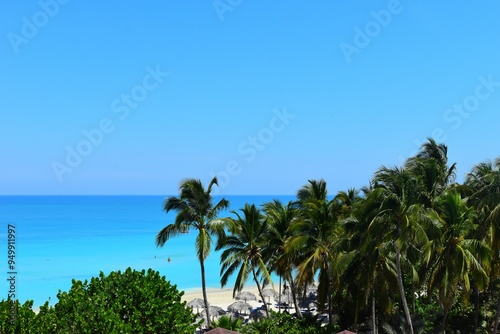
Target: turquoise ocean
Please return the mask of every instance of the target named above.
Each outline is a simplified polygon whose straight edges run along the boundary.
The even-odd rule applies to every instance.
[[[160,229],[174,221],[176,212],[165,213],[162,209],[165,196],[0,196],[0,254],[4,253],[1,265],[3,278],[0,277],[0,299],[7,299],[10,287],[8,261],[8,224],[15,227],[15,258],[16,296],[20,301],[33,300],[35,309],[49,300],[51,304],[56,304],[58,290],[66,291],[70,289],[72,279],[83,280],[99,275],[101,271],[107,274],[112,271],[124,270],[128,267],[138,270],[151,268],[158,271],[181,290],[188,290],[201,287],[200,271],[194,248],[196,232],[185,233],[171,239],[161,249],[155,246],[155,237]],[[230,209],[221,213],[221,217],[232,216],[230,210],[239,211],[247,202],[259,205],[277,198],[286,203],[295,196],[280,196],[225,196],[230,202]],[[206,262],[206,280],[208,288],[220,288],[220,252],[212,251]],[[234,277],[226,286],[233,288]],[[248,285],[255,285],[249,280]]]

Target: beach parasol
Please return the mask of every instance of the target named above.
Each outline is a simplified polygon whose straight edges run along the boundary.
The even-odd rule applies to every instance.
[[[235,298],[237,300],[243,300],[246,302],[249,300],[257,300],[257,297],[252,293],[248,291],[242,291],[244,292],[240,292]]]
[[[250,319],[255,320],[259,320],[267,317],[265,310],[258,308],[254,310],[249,314]]]
[[[202,308],[206,307],[205,306],[204,300],[199,298],[195,298],[185,305],[193,309],[194,308],[198,309],[197,310],[197,313],[199,313],[199,309]]]
[[[223,309],[222,307],[216,306],[209,306],[209,316],[212,318],[217,317],[226,313]]]
[[[290,295],[285,293],[285,294],[278,295],[274,297],[275,301],[277,302],[286,303],[288,304],[292,302],[292,299]]]
[[[238,301],[233,303],[228,306],[228,310],[231,311],[236,312],[236,311],[240,312],[243,310],[251,310],[252,308],[252,306],[244,301]]]
[[[231,319],[233,321],[240,319],[240,320],[244,320],[244,317],[242,316],[237,312],[229,311],[231,312],[227,312],[225,315]]]
[[[267,288],[262,290],[262,295],[265,297],[273,297],[278,296],[278,292],[275,290],[271,288]]]
[[[267,289],[262,290],[262,293],[263,297],[268,298],[268,302],[270,302],[270,298],[272,297],[276,299],[279,294],[274,289],[270,288],[265,288]]]

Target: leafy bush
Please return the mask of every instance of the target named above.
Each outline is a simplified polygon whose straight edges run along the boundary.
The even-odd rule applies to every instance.
[[[213,321],[211,325],[211,328],[217,328],[217,327],[226,329],[234,331],[240,331],[243,325],[243,319],[239,318],[234,319],[229,316],[224,315]]]
[[[181,299],[183,292],[179,292],[175,286],[166,281],[164,276],[160,277],[158,272],[151,270],[138,272],[129,268],[124,272],[111,272],[108,277],[102,273],[88,281],[73,280],[71,289],[67,292],[58,292],[58,301],[53,308],[46,301],[36,316],[31,308],[33,302],[18,307],[15,319],[16,327],[9,326],[11,301],[0,303],[1,310],[0,327],[0,333],[90,333],[181,333],[191,334],[195,332],[197,326],[194,322],[196,317]]]
[[[241,332],[244,334],[259,334],[263,333],[268,334],[312,334],[327,333],[327,330],[318,323],[309,321],[303,318],[301,319],[287,313],[280,313],[272,312],[270,318],[264,319],[260,321],[250,323],[243,327]]]
[[[22,306],[18,300],[9,299],[0,301],[0,333],[10,334],[25,333],[36,333],[32,330],[34,321],[36,315],[32,308],[33,304],[33,301],[26,301]]]

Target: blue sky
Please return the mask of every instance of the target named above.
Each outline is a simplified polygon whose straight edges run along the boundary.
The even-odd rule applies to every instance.
[[[0,194],[176,194],[180,179],[194,177],[206,182],[218,174],[221,185],[220,194],[292,194],[310,179],[325,178],[331,192],[366,185],[380,165],[400,165],[429,136],[448,145],[450,161],[458,163],[458,181],[473,165],[500,156],[498,126],[500,119],[500,27],[498,23],[499,3],[491,0],[478,3],[434,3],[414,0],[357,2],[351,1],[293,1],[281,2],[232,0],[200,1],[132,1],[122,4],[95,1],[45,0],[37,1],[1,1],[0,10]]]

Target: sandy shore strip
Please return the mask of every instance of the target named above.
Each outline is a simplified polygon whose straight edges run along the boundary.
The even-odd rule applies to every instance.
[[[207,297],[209,304],[221,307],[226,310],[229,305],[237,301],[237,300],[233,298],[233,288],[223,288],[219,289],[215,288],[207,288]],[[202,288],[200,288],[186,290],[181,300],[188,302],[196,298],[203,299]],[[257,300],[250,300],[246,302],[251,305],[252,305],[253,309],[263,305],[258,301],[262,298],[259,297],[258,290],[256,286],[248,286],[243,289],[242,292],[247,291],[253,293],[257,298]],[[275,304],[273,298],[270,298],[270,302],[272,303],[272,307],[273,309]],[[269,300],[268,298],[265,298],[267,303]]]

